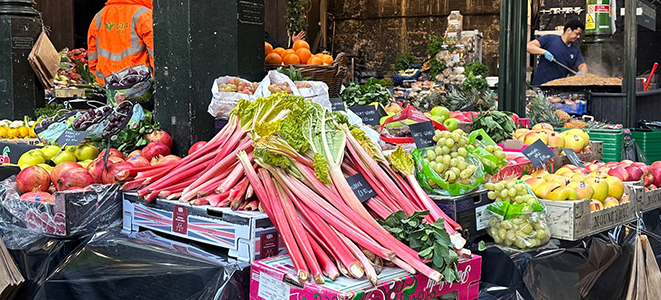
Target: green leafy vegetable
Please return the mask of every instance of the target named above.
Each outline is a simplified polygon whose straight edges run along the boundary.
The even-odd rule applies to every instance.
[[[341,94],[342,99],[349,107],[354,106],[367,105],[374,102],[377,102],[385,106],[391,102],[392,96],[388,90],[380,83],[384,82],[371,78],[363,85],[359,85],[355,83],[351,83],[347,88],[345,88]]]
[[[512,133],[517,129],[511,117],[511,113],[498,111],[487,111],[481,113],[475,118],[473,120],[473,130],[483,129],[494,141],[500,141],[508,139],[512,137]]]
[[[294,68],[293,66],[289,66],[289,68],[285,68],[279,67],[277,70],[278,72],[283,74],[287,76],[293,81],[306,81],[310,79],[309,77],[302,77],[301,70],[299,69]]]
[[[440,35],[430,35],[428,38],[427,50],[427,54],[431,57],[433,58],[437,54],[443,49],[444,40],[442,36]]]
[[[430,213],[427,211],[419,211],[407,216],[404,211],[399,211],[392,214],[385,220],[378,222],[388,231],[399,240],[405,243],[419,254],[422,259],[431,260],[429,264],[432,268],[440,272],[444,276],[443,281],[456,283],[459,279],[459,274],[457,270],[458,256],[455,251],[449,235],[445,229],[444,224],[444,220],[440,219],[431,224],[423,222],[424,216]]]
[[[313,165],[316,177],[322,182],[325,184],[329,184],[329,168],[328,163],[325,158],[321,155],[317,153],[314,153],[314,160]]]
[[[445,63],[438,60],[434,57],[432,57],[429,61],[430,67],[429,71],[429,75],[432,80],[434,80],[437,75],[443,72],[447,67]]]
[[[63,104],[55,103],[57,102],[51,102],[53,103],[46,104],[44,108],[39,108],[35,109],[35,116],[37,120],[49,119],[53,117],[58,118],[62,116],[68,112]]]
[[[465,66],[464,74],[468,75],[471,74],[476,77],[478,76],[485,77],[488,75],[489,70],[488,66],[479,62],[471,62]]]
[[[398,72],[396,71],[404,70],[408,69],[410,65],[414,63],[415,59],[415,57],[413,53],[412,52],[408,52],[403,54],[397,58],[393,67],[392,71]]]

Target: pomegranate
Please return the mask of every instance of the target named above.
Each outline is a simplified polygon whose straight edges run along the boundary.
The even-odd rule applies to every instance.
[[[188,152],[188,155],[190,155],[201,148],[202,148],[208,143],[205,141],[199,141],[192,145]]]
[[[151,159],[159,155],[166,156],[170,154],[170,149],[166,144],[160,143],[153,143],[153,142],[149,144],[142,150],[142,153],[143,157],[150,161],[151,161]]]
[[[50,193],[44,192],[38,191],[40,192],[29,192],[22,195],[20,197],[21,200],[37,202],[41,202],[52,203],[56,200],[55,199]]]
[[[96,158],[88,165],[87,169],[88,171],[92,176],[95,182],[96,183],[100,183],[103,170],[103,162],[102,158]]]
[[[132,159],[138,156],[141,156],[142,154],[141,150],[135,150],[131,152],[126,158],[127,161]]]
[[[58,191],[64,191],[69,189],[73,187],[83,188],[95,183],[93,176],[85,169],[81,168],[74,168],[66,171],[62,173],[55,183]]]
[[[119,181],[130,180],[129,175],[129,170],[135,167],[131,163],[127,162],[123,162],[114,164],[108,168],[108,170],[103,172],[102,179],[102,183],[109,184],[118,183]]]
[[[142,156],[139,155],[130,159],[127,159],[127,162],[129,162],[135,167],[144,167],[149,166],[151,165],[149,161],[145,158]]]
[[[161,143],[165,144],[168,148],[172,148],[172,139],[170,135],[166,132],[162,130],[155,130],[151,133],[145,136],[149,139],[150,143]]]
[[[47,191],[51,183],[48,171],[41,167],[37,166],[31,166],[26,168],[19,172],[17,176],[16,181],[17,187],[20,193],[24,193],[28,192],[39,191],[43,192]]]
[[[115,157],[120,158],[123,160],[125,159],[124,155],[118,150],[114,148],[111,148],[110,150],[109,157]],[[104,149],[98,156],[97,158],[103,158],[105,154],[106,150]]]
[[[75,162],[64,162],[59,164],[51,170],[50,176],[50,180],[56,185],[57,181],[64,172],[70,169],[75,168],[81,168],[83,167],[79,164]]]
[[[179,162],[180,160],[181,162],[181,158],[174,155],[166,155],[168,156],[154,158],[157,160],[155,162],[153,158],[152,161],[152,165],[169,164],[174,164]]]

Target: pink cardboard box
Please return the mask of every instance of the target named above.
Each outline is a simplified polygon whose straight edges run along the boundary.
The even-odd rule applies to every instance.
[[[459,261],[458,268],[461,278],[460,283],[455,284],[444,282],[436,283],[421,274],[412,275],[399,268],[386,267],[379,276],[379,282],[376,286],[372,286],[367,279],[355,280],[341,276],[334,282],[327,279],[325,284],[319,285],[308,282],[303,286],[295,280],[295,270],[288,255],[281,255],[251,262],[251,273],[250,300],[277,300],[330,299],[374,300],[397,299],[428,299],[455,292],[458,300],[469,300],[478,298],[481,273],[481,256],[473,255],[471,259],[464,259]]]

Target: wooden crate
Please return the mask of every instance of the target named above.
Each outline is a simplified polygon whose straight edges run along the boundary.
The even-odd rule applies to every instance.
[[[643,211],[644,212],[650,211],[661,207],[661,189],[657,189],[653,190],[645,191],[640,204],[639,210]]]
[[[574,241],[595,233],[601,232],[632,221],[635,219],[636,202],[642,203],[644,195],[643,190],[637,187],[629,187],[625,185],[625,189],[628,189],[631,194],[630,201],[611,207],[592,212],[590,210],[589,200],[571,201],[563,201],[541,200],[546,207],[547,213],[547,220],[551,233],[551,237],[566,240],[570,240]]]

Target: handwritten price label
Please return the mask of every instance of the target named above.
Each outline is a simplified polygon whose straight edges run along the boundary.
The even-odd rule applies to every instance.
[[[562,148],[562,149],[565,153],[567,157],[573,165],[577,166],[578,167],[584,167],[584,165],[581,160],[573,149],[566,148]]]
[[[531,162],[535,167],[541,167],[548,161],[553,158],[554,154],[541,140],[538,140],[521,151]]]
[[[412,136],[418,149],[422,149],[430,147],[436,144],[433,139],[435,134],[435,130],[431,121],[422,122],[410,125],[409,126]]]
[[[368,183],[362,174],[358,173],[358,174],[348,177],[347,180],[352,190],[358,199],[362,202],[364,202],[376,196],[377,195],[372,187]]]
[[[367,105],[363,106],[357,106],[351,107],[351,111],[361,118],[362,122],[367,125],[376,126],[380,125],[380,117],[376,109],[373,105]]]

